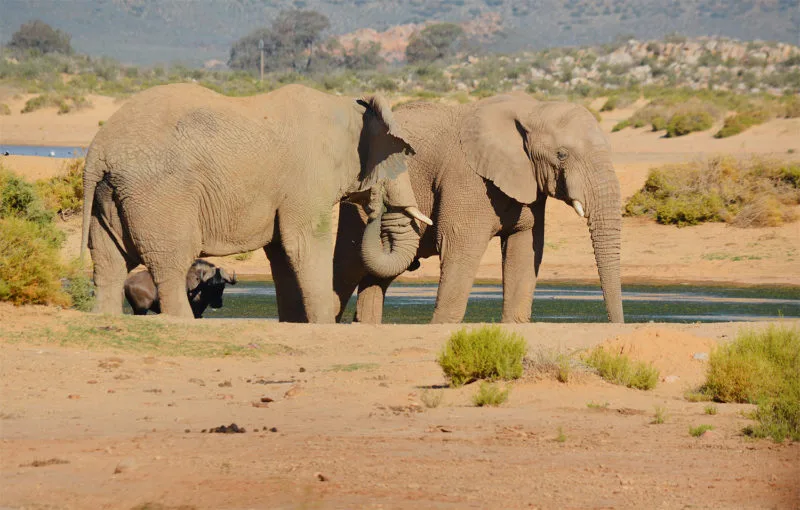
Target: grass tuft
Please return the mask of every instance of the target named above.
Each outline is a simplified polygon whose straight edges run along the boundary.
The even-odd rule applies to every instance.
[[[662,424],[666,422],[667,414],[666,407],[658,405],[654,407],[654,418],[651,424]]]
[[[510,380],[519,378],[523,371],[522,361],[527,351],[527,344],[519,334],[506,332],[501,326],[491,325],[471,330],[461,329],[451,336],[437,359],[445,375],[454,386],[460,386],[468,382],[479,379],[498,380]]]
[[[762,110],[753,110],[739,113],[726,118],[723,127],[713,136],[716,138],[724,138],[736,135],[748,129],[753,126],[766,122],[770,117],[769,112]]]
[[[718,407],[714,404],[709,404],[704,407],[704,413],[708,415],[714,415],[718,414]]]
[[[557,430],[557,435],[554,440],[557,442],[561,443],[565,443],[567,439],[567,437],[563,430],[563,429],[560,425]]]
[[[428,408],[437,408],[441,403],[443,399],[444,393],[442,390],[425,389],[420,395],[420,399],[424,405]]]
[[[699,437],[703,435],[706,431],[714,429],[714,426],[707,424],[702,424],[696,427],[689,427],[689,434],[693,437]]]
[[[643,362],[632,362],[625,354],[613,354],[599,345],[592,350],[584,360],[587,365],[596,369],[602,378],[612,383],[636,389],[649,390],[654,388],[658,382],[659,373],[657,369]]]
[[[502,388],[497,384],[484,381],[481,384],[478,391],[472,398],[474,405],[478,407],[490,406],[494,407],[498,406],[507,401],[510,391],[508,387]]]
[[[720,347],[711,353],[706,381],[703,390],[716,401],[725,402],[752,403],[759,405],[754,416],[758,423],[748,428],[746,432],[755,437],[770,437],[777,442],[790,438],[795,441],[800,440],[800,328],[785,326],[772,325],[761,331],[743,329],[734,341]]]

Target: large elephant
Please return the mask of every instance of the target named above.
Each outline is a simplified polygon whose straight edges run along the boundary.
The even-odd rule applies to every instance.
[[[441,256],[441,273],[432,323],[462,321],[469,294],[482,256],[492,236],[501,236],[503,283],[503,322],[528,322],[544,244],[545,203],[548,196],[567,202],[580,216],[587,218],[609,320],[623,323],[620,276],[620,243],[621,231],[620,186],[612,165],[609,143],[591,113],[582,106],[561,102],[539,102],[527,95],[514,93],[457,106],[417,102],[396,108],[394,114],[417,153],[408,160],[409,174],[420,210],[434,219],[434,227],[424,227],[417,257]],[[355,288],[359,286],[356,321],[380,323],[385,292],[393,278],[370,275],[357,255],[360,249],[367,261],[380,247],[359,242],[366,221],[356,207],[340,204],[340,219],[334,262],[334,283],[342,311]],[[384,223],[397,215],[385,215]]]
[[[418,211],[407,173],[405,158],[413,151],[384,99],[379,96],[358,100],[330,95],[299,85],[288,85],[270,93],[246,98],[229,98],[197,85],[175,84],[151,88],[131,98],[99,131],[88,150],[84,175],[84,194],[82,254],[88,244],[93,259],[97,302],[96,311],[121,314],[123,283],[129,270],[142,262],[154,277],[164,314],[193,317],[186,293],[186,273],[197,256],[221,256],[264,248],[271,264],[283,317],[300,321],[333,322],[337,310],[332,285],[332,242],[331,209],[336,202],[350,195],[372,199],[374,221],[380,223],[383,207],[430,222]],[[413,259],[419,236],[406,234],[400,236],[409,246],[368,262],[378,274],[401,273]],[[412,234],[415,227],[409,219],[405,228]],[[380,247],[380,234],[370,241]]]

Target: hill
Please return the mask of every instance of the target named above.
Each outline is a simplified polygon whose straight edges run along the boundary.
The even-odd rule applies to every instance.
[[[481,17],[499,20],[500,30],[482,44],[486,50],[503,52],[559,46],[604,44],[623,34],[648,39],[676,31],[686,35],[717,35],[747,40],[756,39],[784,41],[796,44],[800,42],[800,0],[794,0],[545,0],[295,0],[291,2],[272,0],[186,1],[176,0],[0,0],[0,39],[6,41],[18,26],[31,19],[38,18],[73,35],[74,48],[83,53],[110,56],[128,63],[145,64],[174,61],[195,65],[211,59],[226,60],[231,43],[257,26],[268,25],[280,10],[295,7],[320,11],[331,19],[330,35],[341,35],[363,29],[385,30],[397,25],[421,23],[431,20],[465,22]]]

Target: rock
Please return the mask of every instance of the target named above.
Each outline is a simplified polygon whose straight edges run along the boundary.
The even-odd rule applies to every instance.
[[[318,479],[318,481],[324,482],[329,480],[329,478],[320,472],[316,472],[314,476]]]
[[[662,378],[662,382],[668,383],[672,383],[677,382],[680,378],[679,376],[675,375],[669,375]]]
[[[76,400],[81,398],[80,395],[76,394],[69,394],[67,398],[71,400]]]
[[[701,361],[707,361],[709,358],[709,353],[705,352],[698,352],[693,355],[693,359]]]
[[[129,459],[124,459],[119,462],[116,466],[114,470],[114,474],[119,474],[131,471],[136,468],[136,463],[134,459],[128,458]]]
[[[266,397],[261,397],[260,402],[265,403],[273,402],[274,401],[272,398],[268,397],[264,396]]]
[[[298,395],[302,392],[302,387],[299,385],[295,385],[285,392],[284,397],[285,398],[290,398],[294,397]]]
[[[702,439],[709,440],[716,439],[720,436],[718,432],[714,430],[707,430],[700,436]]]

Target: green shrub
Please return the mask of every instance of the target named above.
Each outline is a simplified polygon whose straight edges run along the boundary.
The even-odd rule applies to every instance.
[[[769,113],[765,111],[762,110],[758,111],[749,111],[736,114],[726,118],[723,127],[713,136],[716,138],[724,138],[738,134],[753,126],[766,122],[769,118]]]
[[[36,182],[37,189],[46,207],[58,214],[63,218],[73,214],[81,212],[83,201],[83,186],[82,175],[84,164],[84,159],[80,158],[71,161],[67,164],[65,174]]]
[[[53,213],[46,208],[37,194],[34,186],[0,166],[0,218],[18,218],[30,221],[42,227],[49,226],[53,220]]]
[[[726,221],[738,226],[775,226],[795,220],[795,214],[791,205],[800,204],[800,164],[756,157],[749,160],[739,160],[729,157],[716,157],[705,161],[659,167],[651,170],[643,188],[635,193],[625,205],[625,214],[629,216],[649,215],[661,224],[692,225],[709,221]]]
[[[689,427],[689,434],[694,437],[699,437],[703,435],[707,431],[715,429],[712,425],[706,424],[702,424],[696,427]]]
[[[632,388],[646,390],[653,389],[657,384],[659,373],[657,369],[643,362],[632,362],[625,354],[614,354],[598,345],[584,360],[586,364],[596,369],[602,378],[612,383]]]
[[[520,335],[507,332],[498,325],[480,327],[469,331],[462,329],[453,334],[438,357],[437,361],[452,384],[458,386],[477,379],[498,380],[496,379],[509,380],[519,378],[523,372],[522,361],[527,349],[527,344]]]
[[[10,107],[6,104],[4,103],[0,103],[0,115],[11,115],[11,111]]]
[[[507,401],[510,392],[509,388],[501,389],[498,384],[491,383],[483,381],[481,384],[478,391],[472,398],[474,405],[478,407],[489,406],[495,407]]]
[[[74,261],[68,271],[68,275],[64,280],[63,289],[70,296],[70,300],[72,304],[72,308],[86,312],[91,311],[94,304],[94,285],[92,279],[85,274],[80,268],[80,262]]]
[[[746,329],[741,331],[733,342],[722,346],[711,353],[706,380],[703,390],[719,402],[743,402],[759,404],[754,416],[758,423],[748,428],[746,432],[756,437],[770,437],[777,441],[781,441],[788,437],[796,441],[800,440],[800,330],[796,327],[772,325],[761,331]]]
[[[612,129],[612,132],[616,132],[628,127],[631,125],[630,120],[625,120],[621,121],[614,125]]]
[[[86,108],[92,105],[85,97],[74,94],[42,94],[27,100],[20,113],[29,113],[43,108],[52,107],[58,108],[58,114],[64,114],[76,109]]]
[[[800,117],[800,98],[796,95],[792,95],[784,101],[781,106],[781,116],[785,118],[796,118]]]
[[[46,304],[69,305],[69,298],[61,289],[60,277],[63,270],[59,256],[59,243],[50,242],[54,236],[50,233],[43,233],[44,229],[56,227],[44,227],[31,221],[16,217],[0,218],[0,301],[9,301],[15,304]]]
[[[652,118],[651,123],[651,128],[653,132],[661,131],[667,129],[668,125],[666,118],[660,115],[657,115]]]
[[[600,112],[612,111],[618,107],[619,96],[610,96],[606,101],[600,108]]]
[[[674,137],[683,136],[693,132],[703,131],[712,128],[714,118],[708,113],[703,111],[697,112],[676,114],[671,117],[667,125],[667,137]]]

